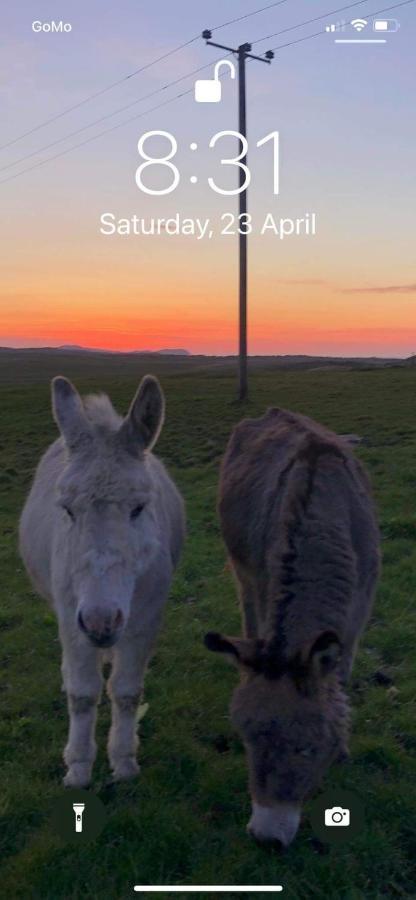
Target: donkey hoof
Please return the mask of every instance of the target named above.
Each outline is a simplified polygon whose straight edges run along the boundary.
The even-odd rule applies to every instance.
[[[63,780],[64,787],[79,788],[87,787],[89,785],[91,778],[91,765],[88,763],[75,763],[70,766]]]
[[[125,757],[117,761],[113,767],[113,776],[115,781],[129,780],[134,778],[140,773],[140,767],[135,758],[136,757],[131,756]]]

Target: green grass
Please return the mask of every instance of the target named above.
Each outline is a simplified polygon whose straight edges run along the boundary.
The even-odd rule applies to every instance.
[[[416,844],[416,659],[416,370],[397,368],[373,370],[281,371],[255,369],[250,402],[244,409],[232,402],[235,385],[230,371],[172,371],[164,361],[163,381],[168,403],[167,423],[158,449],[186,497],[189,531],[185,554],[174,583],[163,630],[146,681],[146,699],[150,707],[141,725],[141,777],[134,783],[112,786],[104,749],[109,717],[106,699],[99,710],[99,749],[92,788],[106,804],[107,825],[97,841],[80,849],[65,843],[50,830],[51,808],[62,792],[62,755],[67,726],[65,702],[60,690],[60,652],[54,616],[30,588],[16,550],[16,521],[38,456],[56,433],[49,413],[49,391],[45,378],[13,384],[13,371],[1,387],[0,552],[2,583],[0,610],[1,655],[0,660],[0,896],[11,898],[74,898],[120,900],[132,896],[133,883],[244,884],[284,883],[286,898],[339,900],[416,897],[414,856]],[[238,633],[240,625],[233,583],[228,572],[215,509],[219,460],[232,426],[244,414],[261,414],[268,405],[281,405],[307,413],[340,432],[356,432],[367,439],[359,452],[371,472],[382,525],[384,569],[374,613],[359,651],[352,680],[353,725],[351,763],[331,769],[325,786],[355,790],[365,802],[369,829],[353,844],[326,850],[314,840],[305,806],[305,820],[293,847],[283,856],[259,847],[244,834],[250,808],[243,751],[228,719],[228,702],[237,674],[202,646],[203,633],[214,628]],[[130,373],[113,376],[111,359],[99,377],[74,359],[65,365],[82,390],[106,389],[121,410],[126,409],[137,383]]]

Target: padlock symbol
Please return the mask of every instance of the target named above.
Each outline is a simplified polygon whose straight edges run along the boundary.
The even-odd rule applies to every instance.
[[[234,64],[228,60],[220,60],[215,66],[215,75],[214,80],[197,80],[195,83],[195,101],[201,103],[217,103],[221,102],[222,96],[222,85],[219,79],[219,71],[221,67],[225,65],[230,67],[231,74],[231,78],[235,79],[236,74]]]

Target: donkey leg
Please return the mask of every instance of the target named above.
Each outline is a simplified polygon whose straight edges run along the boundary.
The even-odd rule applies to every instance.
[[[68,740],[64,752],[64,759],[68,768],[64,781],[66,787],[81,787],[89,785],[96,753],[95,731],[97,707],[101,689],[102,680],[98,667],[98,651],[82,642],[75,641],[64,645],[63,654],[63,667],[70,722]]]
[[[107,687],[112,706],[112,722],[108,742],[108,754],[115,781],[132,778],[137,775],[140,769],[136,757],[139,740],[137,733],[137,715],[147,662],[150,656],[156,629],[150,634],[122,638],[113,651],[113,661],[112,672]]]

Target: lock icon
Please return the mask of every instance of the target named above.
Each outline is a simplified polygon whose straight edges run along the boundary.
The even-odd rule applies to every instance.
[[[222,96],[222,85],[219,79],[219,71],[221,67],[225,65],[230,67],[231,74],[231,78],[235,79],[236,74],[234,64],[228,60],[220,60],[215,66],[215,76],[213,80],[197,80],[195,83],[195,101],[201,103],[217,103],[221,102]]]

